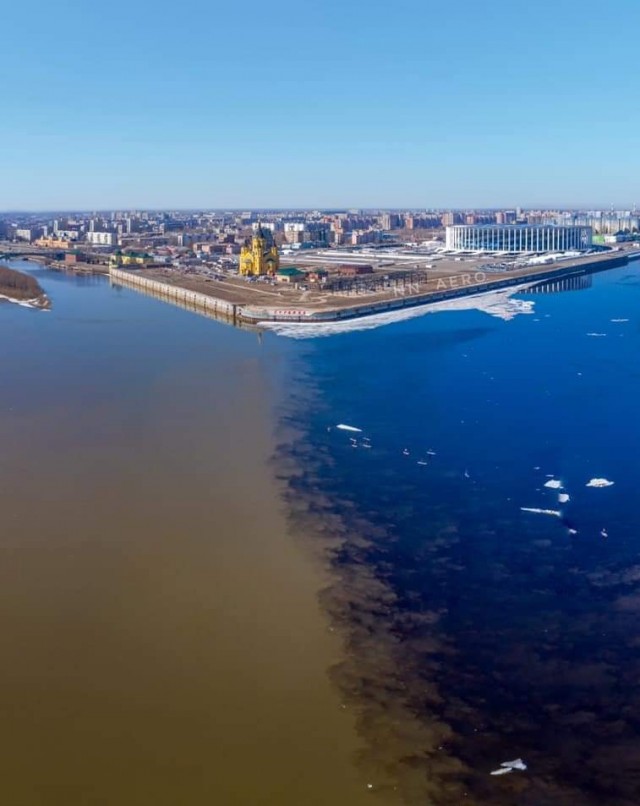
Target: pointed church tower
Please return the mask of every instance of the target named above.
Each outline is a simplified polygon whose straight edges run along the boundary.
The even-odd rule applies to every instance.
[[[265,230],[259,225],[250,242],[246,243],[241,249],[239,271],[241,275],[248,276],[275,275],[279,267],[279,253],[270,230]]]

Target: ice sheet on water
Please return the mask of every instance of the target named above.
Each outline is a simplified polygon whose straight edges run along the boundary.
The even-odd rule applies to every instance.
[[[345,424],[339,424],[335,426],[337,429],[346,431],[353,432],[361,433],[363,429]]]
[[[561,481],[552,478],[544,484],[545,487],[553,489],[559,489],[563,486]]]
[[[498,775],[503,775],[518,770],[524,771],[527,770],[527,764],[520,758],[510,761],[502,762],[499,768],[491,772],[491,775],[497,776]]]
[[[561,512],[556,510],[538,508],[524,507],[520,507],[521,511],[537,514],[542,514],[557,517],[561,517]]]
[[[567,503],[570,499],[570,495],[566,493],[560,493],[558,496],[558,502],[561,503]]]
[[[477,310],[498,318],[508,321],[519,315],[533,314],[535,302],[513,298],[515,294],[526,291],[532,284],[526,283],[505,289],[457,298],[384,313],[369,315],[340,322],[313,322],[309,323],[299,322],[261,322],[260,326],[266,328],[282,336],[299,339],[323,337],[355,331],[367,330],[433,313],[466,310]]]
[[[609,487],[614,485],[614,482],[609,480],[605,478],[593,478],[585,485],[588,487],[600,488],[605,487]]]

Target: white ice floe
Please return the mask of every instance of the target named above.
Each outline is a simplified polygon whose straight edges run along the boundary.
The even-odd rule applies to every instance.
[[[560,493],[558,496],[558,502],[561,503],[567,503],[570,499],[570,495],[566,493]]]
[[[520,758],[514,760],[501,763],[500,768],[491,772],[491,775],[503,775],[518,770],[523,771],[527,770],[527,764]]]
[[[521,511],[538,514],[541,514],[558,517],[561,517],[561,512],[556,510],[538,508],[524,507],[520,507]]]
[[[424,466],[428,465],[428,462],[423,460],[418,460],[417,463],[417,465]]]
[[[592,337],[606,337],[607,334],[606,333],[594,332],[590,332],[585,335]]]
[[[585,485],[588,487],[600,488],[613,486],[614,482],[609,480],[605,478],[593,478]]]
[[[351,432],[356,432],[361,433],[362,429],[352,426],[344,424],[340,424],[336,425],[337,430],[338,429]]]
[[[367,330],[433,313],[466,310],[477,310],[492,316],[508,321],[519,315],[534,313],[534,302],[512,298],[518,293],[525,292],[534,283],[524,283],[510,288],[479,294],[475,294],[443,301],[378,314],[374,314],[338,322],[260,322],[260,327],[268,328],[279,335],[297,339],[323,337],[354,331]]]
[[[38,298],[36,298],[29,300],[20,300],[6,295],[0,294],[0,300],[4,300],[22,307],[32,308],[33,309],[48,310],[47,308],[43,308]]]
[[[613,323],[624,323],[629,322],[629,319],[627,318],[616,318],[609,320]]]
[[[608,532],[607,530],[603,528],[600,533],[601,536],[605,538],[609,537],[608,536]]]
[[[544,484],[545,487],[553,489],[559,489],[563,486],[561,481],[552,478]]]
[[[573,528],[569,528],[567,532],[571,535],[575,535],[579,533],[578,532],[577,530]]]

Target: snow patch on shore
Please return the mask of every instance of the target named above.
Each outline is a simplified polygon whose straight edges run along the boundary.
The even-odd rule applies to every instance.
[[[17,305],[34,309],[41,310],[48,310],[41,303],[40,298],[36,298],[29,300],[20,300],[10,297],[6,295],[0,294],[0,300],[4,300]]]
[[[475,310],[508,321],[519,315],[534,314],[534,302],[512,298],[514,295],[531,287],[534,283],[527,283],[506,289],[442,301],[399,310],[370,315],[339,322],[260,322],[260,326],[268,329],[282,336],[299,339],[323,337],[349,332],[367,330],[433,313],[454,311]]]

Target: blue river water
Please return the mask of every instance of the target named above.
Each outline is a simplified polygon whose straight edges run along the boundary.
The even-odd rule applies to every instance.
[[[324,556],[332,579],[321,595],[321,604],[344,641],[344,659],[328,672],[354,714],[365,746],[359,759],[378,803],[457,804],[612,804],[626,806],[640,802],[640,517],[637,499],[640,445],[640,263],[596,274],[570,291],[518,294],[533,310],[507,321],[473,310],[434,313],[374,329],[301,340],[238,331],[182,311],[169,317],[167,304],[108,286],[103,279],[75,279],[35,270],[54,298],[57,326],[50,330],[56,361],[39,362],[36,382],[15,340],[9,368],[17,385],[5,391],[9,405],[28,408],[44,384],[66,404],[76,383],[82,407],[126,392],[129,403],[156,372],[193,354],[193,372],[220,371],[220,362],[206,357],[211,349],[224,351],[224,372],[257,358],[284,391],[277,406],[273,472],[279,477],[292,529]],[[30,312],[15,312],[13,338],[30,346],[34,338]],[[503,762],[522,758],[527,768],[492,777]],[[112,374],[100,378],[90,368],[97,352]],[[84,361],[93,385],[77,384]],[[592,479],[606,479],[610,486],[587,486]],[[84,309],[92,327],[83,327]],[[344,423],[360,431],[338,429]]]
[[[369,740],[371,770],[382,786],[396,784],[408,803],[432,803],[623,804],[640,803],[640,660],[637,621],[640,610],[640,513],[638,507],[640,432],[640,271],[637,263],[595,275],[579,290],[518,296],[533,303],[533,312],[504,322],[477,311],[438,313],[370,331],[305,341],[294,361],[294,376],[308,394],[288,407],[286,416],[299,432],[295,445],[282,445],[280,454],[300,469],[289,483],[289,501],[297,519],[325,545],[337,577],[323,598],[329,611],[348,636],[349,657],[333,675],[360,714],[361,729]],[[502,762],[522,758],[528,769],[491,777]],[[587,486],[591,479],[606,479],[610,486]],[[524,511],[521,507],[557,511],[559,515]],[[349,424],[362,432],[338,430],[336,424]]]

